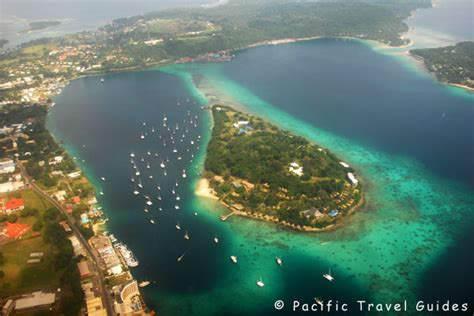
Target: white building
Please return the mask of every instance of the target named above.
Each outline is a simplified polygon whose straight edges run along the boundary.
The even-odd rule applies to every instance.
[[[61,156],[55,156],[49,163],[49,165],[55,165],[59,164],[63,161],[63,157]]]
[[[245,126],[249,124],[249,121],[238,121],[232,125],[237,128],[243,126]]]
[[[40,291],[34,292],[30,294],[25,295],[15,301],[15,311],[20,312],[30,310],[40,309],[49,307],[55,303],[56,296],[55,293],[45,293]]]
[[[358,182],[359,182],[357,178],[355,177],[353,173],[347,173],[347,175],[353,186],[357,186]]]
[[[350,167],[349,164],[346,163],[341,161],[340,163],[339,161],[339,164],[346,168],[349,168]]]
[[[24,182],[22,181],[7,181],[9,182],[1,183],[0,184],[0,193],[4,193],[11,192],[18,190],[24,187]]]
[[[76,178],[80,177],[81,176],[81,172],[79,171],[75,171],[77,172],[74,172],[67,174],[68,177],[73,179]]]
[[[8,158],[6,158],[0,160],[0,174],[4,174],[11,173],[15,171],[15,164],[13,160]]]
[[[289,171],[294,174],[300,177],[303,175],[303,167],[301,166],[297,163],[295,162],[291,162],[289,166]]]

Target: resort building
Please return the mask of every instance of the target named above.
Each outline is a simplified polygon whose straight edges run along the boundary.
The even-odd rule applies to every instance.
[[[289,166],[289,171],[294,174],[300,177],[303,175],[303,167],[301,166],[297,163],[295,162],[291,162]]]
[[[12,299],[8,299],[4,306],[2,308],[2,314],[0,315],[6,316],[10,316],[13,311],[15,307],[15,301]]]
[[[144,310],[144,305],[142,301],[137,282],[136,280],[133,280],[128,283],[115,289],[116,295],[115,294],[116,300],[114,303],[114,308],[117,314],[121,316],[124,315],[136,315],[140,312]]]

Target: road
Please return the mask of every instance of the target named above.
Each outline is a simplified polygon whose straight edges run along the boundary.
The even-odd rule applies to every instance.
[[[99,277],[99,290],[102,294],[101,297],[103,298],[105,307],[108,315],[115,315],[111,297],[109,293],[105,284],[105,279],[104,274],[99,265],[99,260],[88,243],[79,230],[76,226],[73,219],[62,205],[57,201],[44,192],[33,182],[22,164],[18,162],[17,164],[21,171],[22,175],[26,182],[32,190],[41,196],[46,199],[57,208],[65,215],[68,222],[74,234],[87,252],[89,257],[91,258],[94,265],[94,269],[96,270]]]

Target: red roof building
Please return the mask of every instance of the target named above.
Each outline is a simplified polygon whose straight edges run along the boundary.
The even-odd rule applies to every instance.
[[[8,222],[6,223],[6,227],[4,230],[4,234],[8,237],[12,239],[16,239],[19,238],[29,230],[30,226],[25,224],[13,223]]]
[[[7,200],[8,201],[2,200],[2,205],[1,209],[3,213],[10,214],[16,211],[18,211],[24,209],[24,203],[23,199],[11,198]]]
[[[75,196],[73,197],[72,198],[72,202],[76,204],[80,204],[81,200],[79,196]]]

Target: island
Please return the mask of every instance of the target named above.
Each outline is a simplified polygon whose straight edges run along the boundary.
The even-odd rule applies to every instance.
[[[59,21],[36,21],[34,22],[30,22],[29,25],[29,29],[19,32],[21,33],[25,33],[42,30],[52,26],[56,26],[61,24],[61,22]]]
[[[212,112],[214,123],[211,139],[208,146],[203,175],[198,193],[207,192],[208,196],[217,198],[232,212],[220,218],[225,221],[229,215],[238,215],[273,222],[300,231],[322,231],[336,227],[341,220],[354,212],[363,202],[362,186],[351,166],[337,158],[334,154],[302,137],[294,135],[287,131],[282,130],[260,118],[233,109],[227,106],[212,105]]]
[[[474,42],[469,41],[467,42],[460,42],[453,46],[442,47],[438,48],[418,49],[410,50],[410,53],[414,56],[421,59],[429,72],[433,73],[439,81],[458,86],[472,90],[474,89]]]
[[[5,39],[0,39],[0,48],[3,48],[9,41]]]

